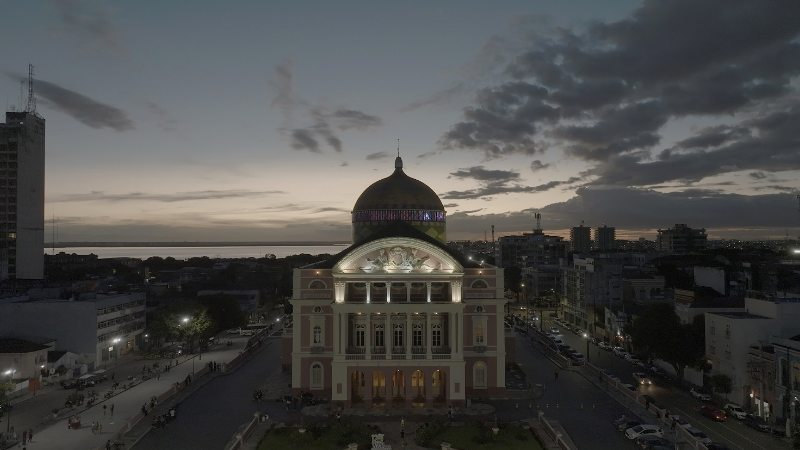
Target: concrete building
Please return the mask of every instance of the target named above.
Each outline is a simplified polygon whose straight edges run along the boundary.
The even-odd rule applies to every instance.
[[[562,269],[563,290],[562,295],[562,303],[564,315],[564,319],[570,323],[594,333],[595,332],[596,308],[603,308],[622,304],[622,276],[624,255],[612,254],[585,258],[576,254],[571,265]]]
[[[616,249],[615,228],[604,225],[601,227],[597,227],[594,232],[594,248],[598,251],[606,251]]]
[[[570,251],[574,253],[588,253],[592,251],[591,228],[584,226],[582,223],[580,226],[570,228]]]
[[[689,227],[685,224],[676,224],[674,228],[664,229],[659,229],[657,239],[658,251],[672,253],[686,253],[707,249],[707,237],[705,229],[694,229]]]
[[[44,205],[45,171],[45,120],[35,112],[6,112],[6,122],[0,125],[0,280],[15,279],[41,280],[44,276]]]
[[[38,379],[47,361],[49,346],[38,343],[16,338],[0,338],[0,380]]]
[[[110,295],[90,294],[83,296],[77,300],[28,300],[0,303],[0,327],[3,337],[21,338],[35,342],[56,341],[55,350],[68,351],[83,355],[90,371],[125,353],[141,348],[142,344],[142,334],[145,327],[145,293],[137,293]]]
[[[727,398],[742,405],[748,402],[750,393],[748,367],[748,352],[751,347],[771,342],[778,338],[800,334],[800,297],[780,297],[773,295],[750,291],[745,299],[745,312],[705,312],[706,355],[712,366],[712,373],[720,373],[728,376],[732,381],[732,392]],[[765,405],[765,413],[769,413],[771,405]]]
[[[505,392],[506,331],[504,325],[503,269],[471,261],[445,244],[445,208],[432,189],[404,173],[402,161],[398,156],[393,174],[367,188],[358,199],[353,210],[354,245],[327,260],[294,270],[292,328],[284,335],[284,361],[290,360],[294,395],[304,391],[326,398],[345,407],[430,407],[434,405],[464,405],[467,398],[503,396]]]
[[[540,229],[534,229],[532,233],[525,233],[521,235],[500,237],[497,242],[496,259],[497,266],[505,268],[514,266],[522,268],[529,267],[558,267],[563,259],[567,257],[569,243],[564,241],[564,237],[547,235]]]

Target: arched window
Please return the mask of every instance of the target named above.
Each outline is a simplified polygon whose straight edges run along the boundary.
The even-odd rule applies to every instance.
[[[309,289],[326,289],[327,287],[325,283],[323,281],[319,280],[313,280],[309,285]]]
[[[487,385],[486,376],[486,364],[480,361],[475,363],[473,367],[473,388],[478,389],[486,389]]]
[[[488,284],[483,280],[475,280],[470,287],[478,289],[483,289],[488,288]]]
[[[317,325],[313,327],[313,344],[321,344],[322,342],[322,331],[321,326]]]
[[[323,367],[320,363],[316,362],[311,365],[311,378],[310,387],[313,389],[323,389]]]

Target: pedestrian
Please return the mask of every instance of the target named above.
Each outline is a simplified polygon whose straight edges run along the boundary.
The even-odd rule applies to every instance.
[[[337,411],[336,416],[337,423],[340,423],[341,419],[341,414],[342,413],[338,412]]]
[[[141,412],[146,416],[148,415],[147,405],[145,402],[141,408]]]
[[[448,409],[448,415],[451,420],[453,417],[453,410],[452,406],[449,406]]]
[[[647,410],[649,410],[650,403],[649,399],[646,399],[645,404],[646,411]]]
[[[672,418],[671,429],[674,430],[675,430],[676,424],[676,418],[674,417]]]
[[[107,440],[106,444],[105,445],[105,449],[107,450],[111,450],[111,444],[110,440]]]
[[[116,381],[115,380],[115,374],[116,373],[112,372],[111,379],[112,382]]]
[[[555,379],[558,379],[559,374],[558,370],[555,370],[554,373]]]
[[[28,443],[32,443],[33,441],[33,430],[31,429],[29,429],[28,434]]]
[[[110,408],[110,413],[113,418],[114,413],[114,409],[115,405],[114,406],[113,402]]]
[[[157,380],[160,380],[160,375],[161,375],[160,371],[157,375]]]
[[[519,409],[519,405],[517,402],[515,405],[515,409],[517,410]]]
[[[104,417],[106,415],[107,405],[104,404],[103,407],[103,413]]]
[[[22,444],[25,445],[26,445],[27,441],[27,434],[28,433],[24,432],[22,434]],[[16,441],[16,436],[14,438]]]

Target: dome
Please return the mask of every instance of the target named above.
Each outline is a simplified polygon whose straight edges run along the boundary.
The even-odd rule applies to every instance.
[[[398,156],[395,163],[395,170],[393,174],[374,183],[364,190],[356,202],[352,212],[374,210],[397,210],[402,209],[444,211],[444,206],[436,193],[424,183],[405,174],[402,168],[402,159]]]
[[[395,170],[393,174],[374,183],[364,190],[356,202],[352,212],[353,242],[358,242],[378,232],[393,222],[400,221],[407,223],[421,232],[446,244],[446,214],[442,202],[433,190],[423,182],[410,177],[404,173],[402,159],[398,156],[395,161]]]

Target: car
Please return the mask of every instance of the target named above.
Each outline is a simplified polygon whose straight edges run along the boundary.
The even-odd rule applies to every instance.
[[[655,366],[651,366],[649,369],[653,374],[661,378],[667,378],[667,374],[660,368]]]
[[[227,330],[227,334],[239,334],[239,329],[237,328],[232,328],[234,329],[229,329]]]
[[[551,339],[554,344],[558,346],[559,345],[564,345],[564,343],[561,339],[557,338],[553,338]]]
[[[615,348],[614,346],[612,350],[614,354],[615,355],[621,357],[622,357],[628,353],[621,347],[617,346]]]
[[[613,426],[619,431],[623,431],[641,424],[641,422],[632,418],[623,415],[617,419],[612,422]]]
[[[703,401],[709,401],[711,400],[711,396],[708,392],[701,388],[696,387],[692,387],[690,390],[691,395],[694,397]]]
[[[597,345],[599,342],[598,338],[592,337],[588,339],[592,344]]]
[[[612,350],[612,346],[605,342],[600,342],[598,345],[599,348],[604,350],[606,351],[610,351]]]
[[[668,440],[658,436],[652,435],[645,435],[647,436],[642,436],[636,439],[635,442],[640,448],[645,449],[650,449],[656,446],[667,446],[671,445],[674,450],[674,444]]]
[[[706,449],[709,450],[732,450],[728,446],[722,443],[712,442],[708,444],[706,444]]]
[[[746,414],[744,410],[739,405],[732,403],[727,403],[723,408],[727,415],[735,418],[741,420],[745,418]]]
[[[623,356],[624,360],[632,364],[636,364],[637,365],[641,364],[641,361],[637,358],[634,356],[630,354],[627,354]]]
[[[726,420],[727,417],[724,411],[720,409],[713,405],[705,405],[699,408],[698,412],[702,415],[713,420],[721,422]]]
[[[621,382],[621,380],[616,376],[612,373],[606,370],[604,370],[603,373],[604,374],[616,382]]]
[[[632,375],[637,384],[642,385],[650,385],[653,383],[652,382],[646,374],[642,372],[634,372]]]
[[[684,428],[688,428],[692,427],[691,424],[681,417],[682,416],[672,414],[668,416],[668,420],[672,422],[674,421],[676,425],[681,427]]]
[[[557,334],[561,331],[556,327],[551,327],[550,330],[550,332],[554,334]]]
[[[642,424],[631,428],[629,428],[625,431],[625,435],[628,439],[632,440],[638,438],[642,436],[652,435],[656,436],[663,437],[663,430],[657,425]]]
[[[577,363],[584,362],[586,358],[581,353],[575,352],[570,355],[570,357],[572,360],[572,361]]]
[[[624,387],[632,391],[636,391],[636,387],[630,384],[626,383],[620,383],[620,386]]]
[[[700,430],[696,428],[692,427],[688,427],[684,429],[696,439],[704,444],[712,443],[712,441],[707,435]]]
[[[762,432],[769,432],[771,431],[770,427],[761,417],[755,416],[751,414],[746,414],[744,420],[745,425]]]

